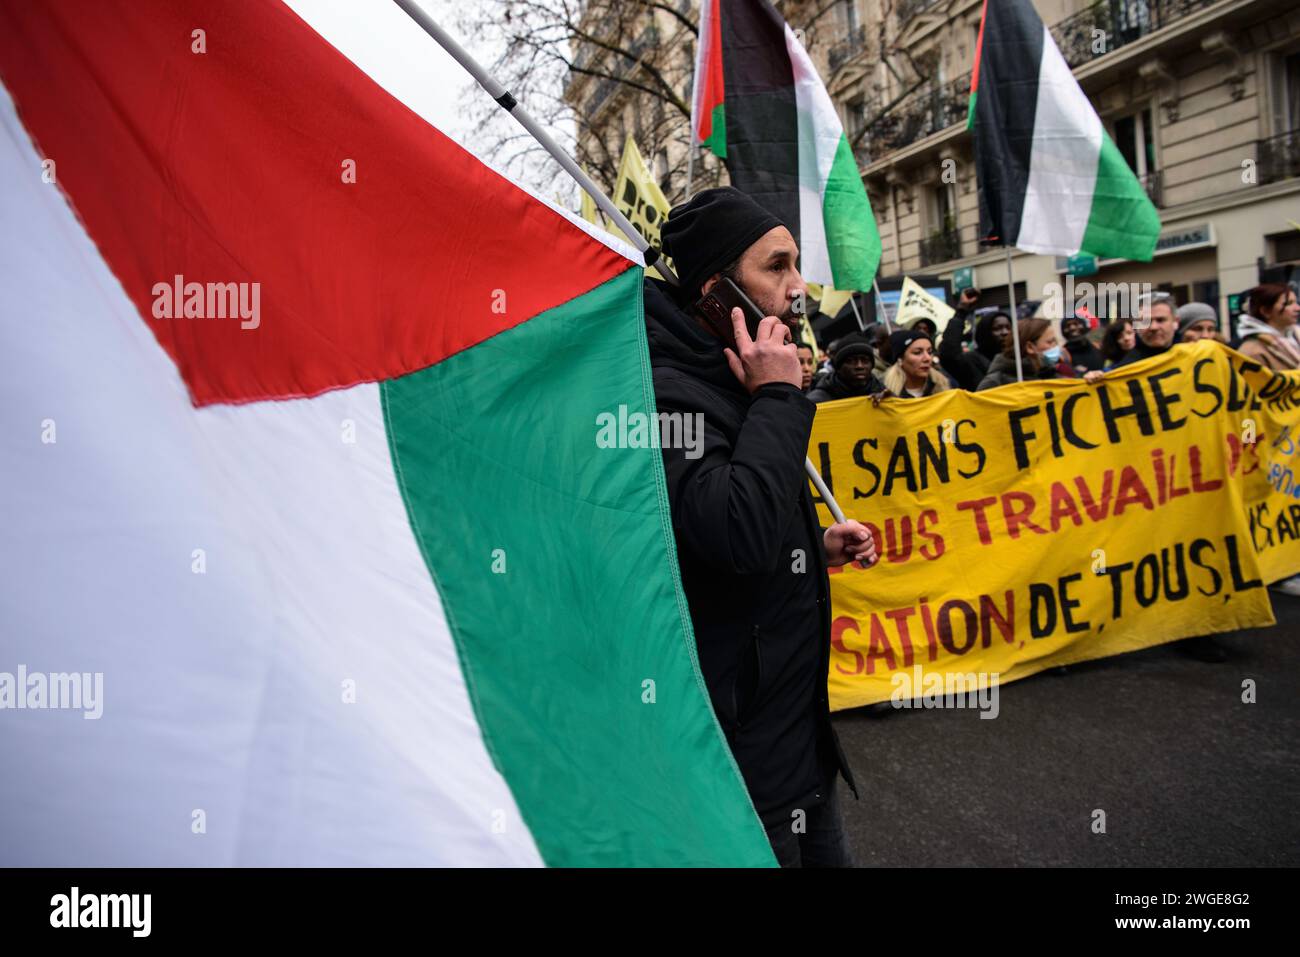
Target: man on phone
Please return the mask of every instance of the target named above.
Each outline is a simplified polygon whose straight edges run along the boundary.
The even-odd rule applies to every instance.
[[[682,278],[679,290],[650,278],[645,283],[646,323],[658,410],[703,416],[703,453],[688,459],[683,448],[662,449],[683,582],[693,623],[701,668],[715,712],[779,861],[783,866],[849,866],[851,862],[838,814],[835,777],[841,774],[856,796],[853,780],[829,720],[827,685],[830,645],[829,565],[876,562],[872,535],[856,520],[819,528],[804,467],[815,407],[801,392],[801,370],[792,337],[807,289],[796,267],[798,250],[789,229],[745,194],[724,188],[707,190],[670,212],[660,235]],[[746,298],[757,314],[746,317]]]

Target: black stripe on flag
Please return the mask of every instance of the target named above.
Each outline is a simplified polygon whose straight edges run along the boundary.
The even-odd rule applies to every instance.
[[[788,226],[797,243],[799,239],[798,145],[797,107],[791,64],[785,42],[783,19],[766,0],[720,0],[727,153],[726,162],[732,185],[751,196]]]
[[[1040,68],[1043,54],[1043,24],[1028,0],[990,0],[986,6],[977,90],[974,135],[980,210],[980,243],[1013,246],[1019,234],[1029,174]]]

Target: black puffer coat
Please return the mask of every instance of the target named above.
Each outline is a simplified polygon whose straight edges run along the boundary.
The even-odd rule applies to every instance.
[[[827,685],[830,649],[829,588],[822,537],[803,468],[815,407],[795,386],[778,383],[762,386],[751,396],[731,373],[720,344],[676,304],[667,288],[656,280],[645,281],[646,324],[658,411],[703,414],[704,442],[701,456],[688,459],[688,449],[665,448],[663,454],[678,555],[702,670],[715,712],[764,824],[790,820],[790,811],[819,804],[838,770],[854,786],[829,718]]]

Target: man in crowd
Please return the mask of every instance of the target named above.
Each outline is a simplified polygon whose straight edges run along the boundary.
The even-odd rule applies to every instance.
[[[1114,365],[1118,368],[1166,352],[1172,346],[1177,325],[1173,297],[1167,293],[1157,292],[1148,297],[1144,296],[1140,304],[1138,320],[1135,324],[1138,340],[1133,348]]]
[[[884,387],[873,375],[874,351],[865,335],[852,334],[839,341],[833,360],[834,375],[808,393],[809,399],[817,403],[852,397],[869,395],[883,391]]]
[[[663,247],[680,271],[680,289],[647,278],[645,286],[646,323],[658,410],[703,417],[704,449],[662,449],[682,578],[693,622],[700,665],[715,713],[738,764],[778,861],[784,866],[846,866],[851,863],[837,808],[836,775],[855,786],[829,719],[830,600],[826,566],[858,561],[868,567],[876,558],[872,535],[856,520],[819,528],[804,465],[816,405],[800,392],[803,376],[792,338],[806,286],[796,267],[798,249],[787,227],[743,193],[731,188],[707,189],[671,211],[662,228]],[[708,323],[694,304],[725,277],[736,283],[765,315],[751,332],[740,309],[733,309],[729,328]]]
[[[962,389],[974,392],[988,373],[991,362],[1002,351],[1006,340],[1011,334],[1011,322],[1008,314],[1000,310],[989,309],[976,321],[974,335],[975,347],[968,350],[963,349],[967,331],[967,323],[972,316],[980,294],[977,289],[967,288],[962,291],[953,316],[945,327],[937,349],[940,363]]]
[[[1089,323],[1084,317],[1076,313],[1063,318],[1061,322],[1061,331],[1064,338],[1068,361],[1077,375],[1082,376],[1091,371],[1100,371],[1104,369],[1105,361],[1101,351],[1088,339]]]

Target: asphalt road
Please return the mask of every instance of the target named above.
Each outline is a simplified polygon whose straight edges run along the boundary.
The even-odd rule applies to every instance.
[[[859,866],[1132,866],[1191,867],[1300,865],[1300,599],[1272,592],[1277,625],[1220,637],[1233,657],[1222,665],[1198,662],[1167,645],[1071,667],[1066,675],[1048,671],[1000,689],[1000,715],[983,721],[975,710],[891,710],[877,716],[860,709],[836,714],[833,719],[860,786],[859,802],[841,781],[841,807],[852,850]],[[1256,679],[1257,704],[1241,702],[1243,679]],[[1095,809],[1105,811],[1106,834],[1093,833]]]

